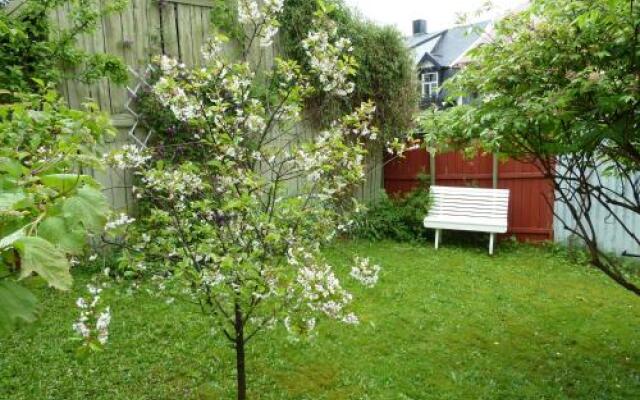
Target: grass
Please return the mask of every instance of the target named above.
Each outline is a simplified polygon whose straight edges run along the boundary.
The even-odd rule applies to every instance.
[[[435,253],[429,246],[386,243],[344,243],[326,252],[345,277],[352,252],[367,255],[385,267],[378,287],[366,290],[353,286],[362,323],[355,328],[328,322],[321,324],[319,337],[308,343],[290,343],[279,330],[265,334],[252,344],[248,356],[251,399],[631,399],[640,397],[640,300],[607,280],[601,273],[571,263],[551,250],[524,246],[502,246],[495,257],[486,256],[484,248],[444,248]],[[105,291],[106,302],[113,308],[112,337],[107,350],[80,361],[74,354],[77,344],[71,340],[70,326],[76,315],[74,302],[88,276],[78,276],[77,293],[62,294],[43,288],[37,290],[45,309],[41,320],[0,339],[0,399],[128,399],[229,399],[233,397],[233,354],[226,342],[212,332],[206,320],[187,304],[169,304],[143,289],[131,296],[124,285]]]

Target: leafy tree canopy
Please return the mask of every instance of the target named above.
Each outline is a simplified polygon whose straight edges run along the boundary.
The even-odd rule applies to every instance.
[[[624,226],[631,238],[640,244],[637,235],[618,218],[614,207],[622,207],[640,215],[640,201],[638,175],[640,168],[640,137],[638,133],[638,107],[640,84],[639,51],[640,15],[635,0],[534,0],[527,10],[507,17],[497,23],[489,41],[472,51],[473,62],[447,84],[453,98],[464,97],[475,98],[470,104],[439,111],[428,111],[421,117],[421,126],[429,143],[442,149],[463,147],[473,153],[479,148],[488,151],[496,151],[515,158],[535,161],[555,183],[556,197],[570,208],[574,222],[564,221],[567,228],[587,244],[593,263],[613,279],[628,289],[640,294],[638,287],[632,283],[617,261],[605,255],[600,249],[592,217],[593,203],[598,203]],[[603,184],[604,175],[619,180],[614,188]]]

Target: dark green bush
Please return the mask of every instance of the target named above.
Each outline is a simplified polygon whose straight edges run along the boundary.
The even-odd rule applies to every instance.
[[[423,221],[429,210],[431,203],[429,191],[426,185],[422,184],[404,196],[394,197],[385,196],[373,204],[355,220],[351,233],[352,237],[370,240],[382,240],[386,239],[400,241],[411,241],[425,239],[429,234],[428,230],[424,228]]]

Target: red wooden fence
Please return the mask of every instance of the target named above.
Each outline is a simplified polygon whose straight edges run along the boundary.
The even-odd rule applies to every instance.
[[[508,236],[515,235],[520,241],[541,241],[553,239],[553,214],[547,199],[553,199],[553,189],[552,182],[545,178],[535,165],[511,160],[498,165],[498,188],[510,189],[509,224]],[[448,153],[436,156],[436,171],[435,176],[436,184],[446,186],[492,187],[493,160],[491,155],[480,156],[468,161],[459,153]],[[419,173],[429,173],[429,154],[423,150],[415,150],[407,153],[406,158],[389,162],[384,168],[384,188],[391,195],[402,194],[417,186]]]

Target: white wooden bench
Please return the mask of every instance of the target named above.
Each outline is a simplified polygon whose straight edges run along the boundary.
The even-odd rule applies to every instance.
[[[485,189],[461,187],[431,186],[432,205],[428,215],[424,220],[424,227],[435,229],[435,248],[438,250],[442,229],[468,231],[485,232],[490,234],[489,254],[493,254],[495,238],[497,233],[503,233],[507,232],[509,190],[503,189]]]

